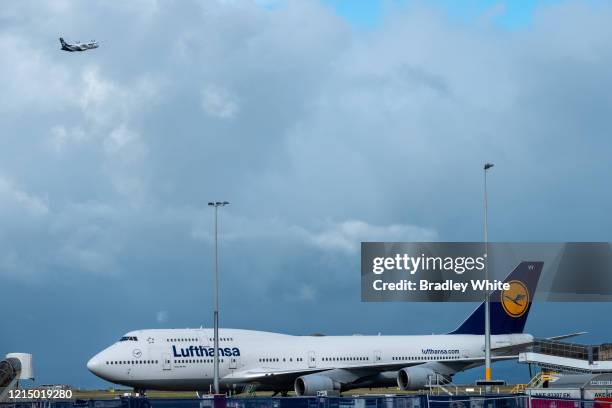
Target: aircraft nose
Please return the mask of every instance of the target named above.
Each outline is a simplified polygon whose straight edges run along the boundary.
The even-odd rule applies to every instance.
[[[93,357],[87,363],[87,367],[89,371],[96,375],[100,373],[99,372],[101,365],[100,361],[97,355]]]

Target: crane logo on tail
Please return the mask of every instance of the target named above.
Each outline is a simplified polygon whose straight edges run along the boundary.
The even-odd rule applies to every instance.
[[[517,280],[509,281],[510,287],[508,290],[501,290],[501,301],[503,308],[508,315],[514,318],[522,316],[527,310],[530,303],[529,291],[524,283]]]

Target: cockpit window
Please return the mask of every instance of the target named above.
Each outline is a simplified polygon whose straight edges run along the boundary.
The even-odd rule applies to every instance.
[[[133,336],[124,336],[119,339],[120,342],[127,341],[138,341],[137,337]]]

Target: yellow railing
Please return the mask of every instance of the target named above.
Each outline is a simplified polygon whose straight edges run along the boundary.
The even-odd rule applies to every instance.
[[[527,388],[534,388],[539,386],[546,381],[550,381],[555,378],[553,372],[539,372],[526,384],[517,384],[512,388],[511,393],[518,393],[523,392]]]

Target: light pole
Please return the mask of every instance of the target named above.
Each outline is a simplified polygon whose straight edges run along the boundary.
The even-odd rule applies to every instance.
[[[485,290],[485,381],[491,381],[491,347],[490,338],[491,334],[490,323],[490,294],[488,290]],[[487,179],[487,171],[495,165],[491,163],[486,163],[484,166],[484,225],[485,267],[485,279],[487,282],[489,278],[488,263],[488,214]],[[490,388],[487,385],[487,390]]]
[[[218,208],[228,205],[230,203],[226,201],[220,202],[208,202],[208,207],[214,207],[215,215],[215,223],[214,232],[215,236],[214,279],[214,315],[213,319],[214,329],[214,351],[213,358],[214,366],[213,364],[214,375],[213,386],[215,394],[220,394],[219,381],[219,333],[219,287],[218,264]]]

